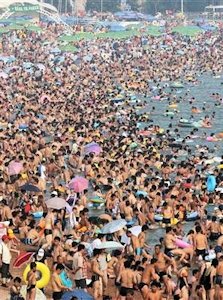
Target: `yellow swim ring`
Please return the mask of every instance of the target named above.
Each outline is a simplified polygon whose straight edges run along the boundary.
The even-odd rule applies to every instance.
[[[172,226],[176,225],[179,221],[179,220],[175,218],[171,218],[171,224]]]
[[[36,266],[37,271],[39,271],[41,275],[41,278],[37,281],[36,286],[37,288],[41,289],[48,285],[48,284],[50,280],[50,271],[48,267],[44,264],[39,262],[36,262],[37,268]],[[23,279],[27,284],[27,275],[30,270],[30,263],[25,269],[23,273]]]

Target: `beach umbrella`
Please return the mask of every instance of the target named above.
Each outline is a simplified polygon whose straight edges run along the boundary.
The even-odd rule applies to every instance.
[[[11,177],[11,175],[16,175],[20,173],[22,171],[23,167],[22,163],[13,161],[9,163],[8,169],[8,173]]]
[[[36,287],[35,290],[36,291],[35,300],[47,300],[46,296],[44,294],[41,290]],[[21,294],[24,299],[26,299],[27,291],[27,285],[23,285],[20,291]]]
[[[75,191],[76,192],[82,192],[87,189],[88,189],[88,184],[89,184],[88,180],[83,177],[79,176],[75,176],[71,181],[69,184],[69,188]]]
[[[132,227],[128,229],[134,236],[138,236],[142,231],[142,226],[135,226],[133,227]]]
[[[115,220],[111,222],[110,222],[104,226],[101,230],[102,234],[107,234],[116,232],[122,229],[127,223],[124,219],[117,219],[119,220]]]
[[[38,187],[28,183],[26,183],[26,184],[20,187],[20,190],[24,191],[33,192],[40,192],[40,189]]]
[[[86,154],[93,153],[97,155],[101,153],[102,149],[97,143],[93,142],[91,143],[90,143],[84,146],[84,153]]]
[[[45,202],[47,207],[50,208],[59,210],[64,208],[69,204],[63,199],[64,198],[54,197],[50,199]]]
[[[61,299],[62,300],[71,300],[73,296],[74,297],[77,297],[78,300],[92,300],[94,299],[90,294],[85,291],[80,289],[80,290],[69,291],[69,292],[64,293]]]
[[[19,268],[24,264],[28,262],[34,254],[34,252],[27,252],[23,253],[20,253],[22,254],[18,255],[13,264],[14,269],[15,268]]]
[[[103,242],[95,247],[97,249],[108,249],[112,251],[118,249],[122,249],[123,247],[123,245],[121,243],[113,241],[105,241],[107,242]]]

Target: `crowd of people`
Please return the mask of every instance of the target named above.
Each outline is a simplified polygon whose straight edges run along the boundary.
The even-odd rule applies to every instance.
[[[6,76],[0,76],[0,135],[1,139],[0,160],[0,216],[2,225],[8,223],[0,248],[0,262],[3,287],[10,291],[10,300],[23,299],[20,291],[22,284],[21,276],[13,278],[15,251],[33,252],[29,271],[25,279],[27,285],[26,300],[35,300],[38,279],[37,264],[42,263],[51,270],[50,288],[44,286],[43,291],[55,300],[61,299],[66,292],[75,289],[87,291],[97,300],[106,299],[182,300],[223,300],[223,225],[223,179],[222,132],[215,131],[215,112],[209,112],[207,105],[200,107],[188,89],[178,97],[175,88],[166,93],[165,85],[184,80],[190,75],[198,85],[200,75],[206,73],[215,76],[222,74],[223,60],[223,32],[205,33],[194,39],[170,34],[157,37],[145,36],[116,41],[108,39],[80,41],[74,45],[81,51],[74,53],[62,53],[58,50],[57,40],[62,28],[52,25],[41,33],[14,31],[2,35],[0,68]],[[153,121],[158,114],[162,118],[173,99],[175,103],[183,102],[195,113],[201,113],[205,124],[211,124],[217,144],[210,150],[205,139],[196,147],[187,143],[187,139],[198,134],[199,128],[186,133],[179,144],[179,129],[171,124],[165,129]],[[88,180],[88,187],[80,191],[70,187],[74,176],[81,176]],[[221,94],[217,93],[208,97],[221,112],[223,103]],[[48,207],[48,198],[56,202],[65,199],[68,204],[61,209]],[[187,213],[196,212],[196,219],[191,222],[190,230],[186,231]],[[63,284],[60,273],[65,273],[72,282],[71,286]],[[216,180],[213,189],[208,188],[207,179],[210,174]],[[98,146],[99,151],[86,152],[86,145],[93,144]],[[105,242],[115,242],[120,245],[115,248],[101,247]],[[160,101],[163,105],[163,111],[156,110],[152,101]],[[161,232],[158,244],[150,244],[151,238]],[[105,226],[120,224],[117,230],[104,231]],[[216,208],[210,217],[207,209],[210,203],[215,204]],[[187,247],[176,246],[179,239],[187,243]],[[181,120],[180,111],[170,118]],[[156,215],[163,216],[161,221],[156,223]],[[138,123],[146,123],[145,128],[139,128]]]

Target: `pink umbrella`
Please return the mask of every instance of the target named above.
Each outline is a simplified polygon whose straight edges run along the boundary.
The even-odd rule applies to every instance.
[[[88,189],[88,180],[83,177],[79,176],[75,176],[75,178],[73,178],[69,184],[69,188],[75,191],[76,192],[82,192],[87,189]]]
[[[13,161],[9,163],[8,169],[8,173],[11,177],[11,175],[16,175],[20,173],[22,171],[23,167],[22,163]]]
[[[20,254],[15,260],[13,264],[14,269],[15,268],[19,268],[24,264],[28,262],[34,254],[34,252],[24,252]]]
[[[84,153],[86,154],[93,153],[97,155],[99,155],[101,153],[102,149],[97,143],[93,142],[92,143],[85,145],[84,149]]]

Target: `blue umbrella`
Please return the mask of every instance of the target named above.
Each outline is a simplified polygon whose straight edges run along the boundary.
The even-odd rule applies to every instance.
[[[93,297],[89,294],[83,290],[75,290],[73,291],[64,293],[61,299],[62,300],[71,300],[71,298],[75,296],[79,300],[93,300]]]
[[[28,183],[26,183],[26,184],[20,187],[20,190],[24,191],[33,192],[40,192],[40,189],[38,187]]]

